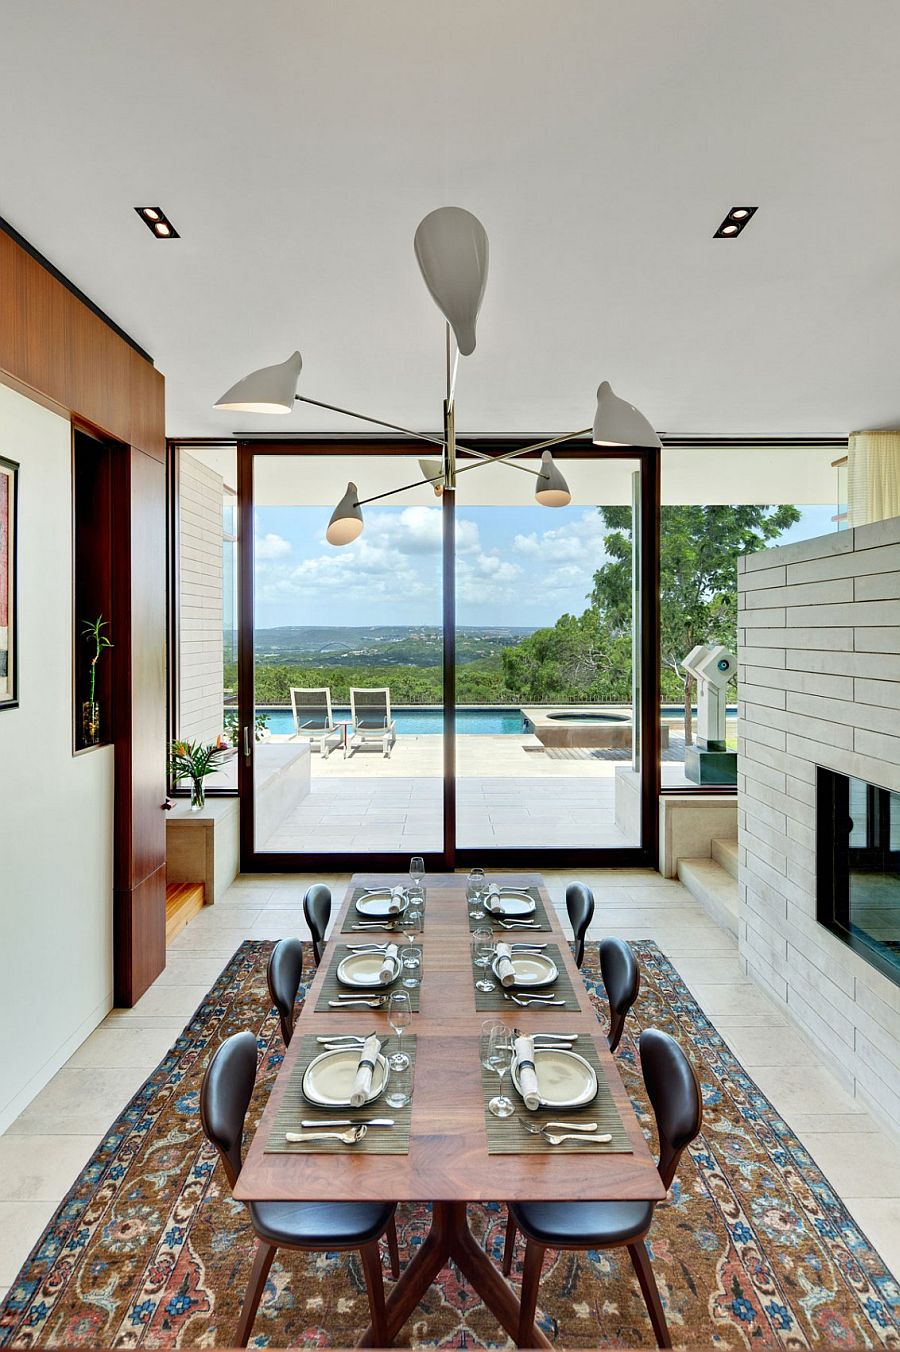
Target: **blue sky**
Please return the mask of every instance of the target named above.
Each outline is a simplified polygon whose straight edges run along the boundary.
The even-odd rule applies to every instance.
[[[330,507],[264,507],[256,513],[256,621],[258,627],[321,625],[441,624],[441,508],[391,506],[367,509],[365,532],[352,545],[335,549],[324,540]],[[541,626],[551,624],[564,612],[580,613],[585,607],[594,571],[604,562],[603,529],[597,510],[582,505],[550,510],[537,506],[460,508],[457,519],[457,613],[459,625]],[[832,532],[832,507],[804,507],[802,520],[783,537],[785,542]]]

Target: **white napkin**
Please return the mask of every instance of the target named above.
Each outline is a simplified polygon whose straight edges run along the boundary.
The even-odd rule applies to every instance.
[[[383,984],[389,983],[396,977],[397,971],[398,945],[389,943],[384,952],[382,965],[379,971],[379,981]]]
[[[491,883],[488,888],[483,903],[484,909],[492,913],[502,912],[502,907],[500,904],[501,891],[496,883]]]
[[[404,888],[401,886],[395,886],[391,890],[388,908],[388,914],[395,915],[400,914],[405,896]]]
[[[355,1108],[363,1107],[370,1093],[375,1062],[382,1045],[375,1034],[369,1036],[363,1045],[356,1075],[350,1094],[350,1105]]]
[[[512,949],[508,944],[500,942],[495,945],[495,952],[497,960],[496,972],[504,988],[513,985],[515,981],[515,970],[512,960]]]
[[[541,1104],[536,1073],[534,1069],[534,1043],[531,1037],[520,1036],[515,1039],[514,1047],[518,1071],[520,1093],[527,1109],[533,1111],[539,1108]]]

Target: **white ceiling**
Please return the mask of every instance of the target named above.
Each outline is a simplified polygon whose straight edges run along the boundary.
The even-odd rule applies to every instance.
[[[443,326],[416,269],[411,240],[420,217],[451,202],[475,211],[491,236],[491,270],[475,354],[463,363],[459,385],[458,432],[561,432],[591,422],[595,387],[605,377],[667,433],[831,435],[900,421],[900,100],[897,96],[900,7],[894,0],[459,0],[157,0],[151,6],[111,0],[4,0],[0,17],[0,213],[153,354],[167,381],[170,435],[222,434],[264,426],[308,432],[360,427],[308,408],[282,420],[214,413],[211,402],[245,371],[303,350],[305,393],[425,429],[437,427],[443,383]],[[163,205],[183,238],[156,241],[131,210],[136,204]],[[714,228],[734,203],[761,207],[739,241],[712,240]]]

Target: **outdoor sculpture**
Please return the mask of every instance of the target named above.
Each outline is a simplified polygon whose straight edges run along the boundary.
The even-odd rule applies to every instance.
[[[726,741],[726,690],[737,669],[736,656],[722,645],[699,644],[684,658],[682,664],[685,670],[696,679],[698,688],[698,732],[697,745],[687,747],[685,754],[685,776],[697,784],[736,784],[736,752],[728,752]]]

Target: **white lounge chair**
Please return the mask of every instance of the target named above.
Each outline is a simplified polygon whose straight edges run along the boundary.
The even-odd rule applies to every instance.
[[[369,742],[381,742],[384,757],[388,759],[396,739],[396,725],[392,717],[389,688],[354,688],[350,687],[351,720],[348,739],[349,754]]]
[[[344,745],[344,729],[335,724],[332,713],[330,688],[300,688],[290,687],[290,693],[295,731],[294,738],[308,740],[311,750],[314,745],[319,746],[321,757],[326,758],[335,747]]]

